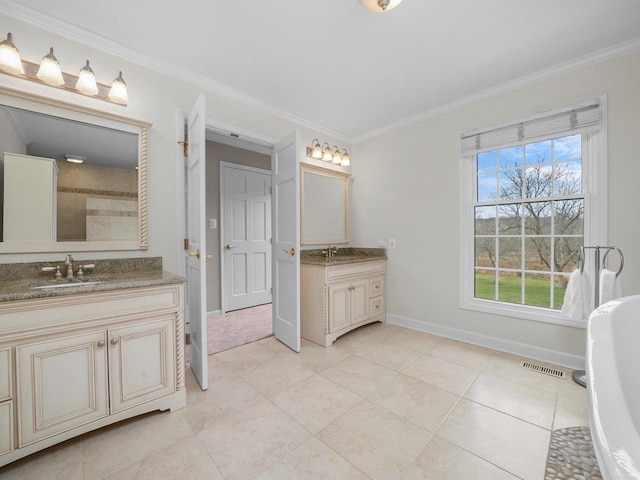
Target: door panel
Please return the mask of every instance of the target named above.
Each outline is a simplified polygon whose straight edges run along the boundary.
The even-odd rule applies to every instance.
[[[337,283],[329,286],[329,317],[330,321],[329,328],[329,332],[333,333],[350,325],[350,318],[349,314],[350,306],[350,287],[349,283]]]
[[[365,320],[369,318],[369,310],[370,306],[369,297],[369,280],[351,281],[351,299],[352,323],[355,324]]]

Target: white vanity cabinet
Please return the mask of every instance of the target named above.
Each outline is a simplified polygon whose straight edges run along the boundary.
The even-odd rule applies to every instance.
[[[184,341],[182,284],[163,285],[0,303],[0,466],[52,445],[103,426],[153,410],[179,409],[187,405],[184,378]]]
[[[356,328],[376,321],[384,322],[386,317],[385,300],[384,296],[386,260],[373,260],[368,262],[346,263],[331,265],[301,264],[301,337],[323,346],[329,346],[340,336]]]

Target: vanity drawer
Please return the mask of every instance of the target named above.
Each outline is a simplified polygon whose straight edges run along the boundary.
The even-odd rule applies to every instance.
[[[366,262],[354,263],[350,264],[331,266],[326,268],[326,281],[328,282],[348,278],[353,276],[379,274],[383,274],[385,271],[385,261],[368,261]]]
[[[11,349],[0,349],[0,402],[11,399],[12,397],[12,385],[11,362]]]
[[[14,450],[14,438],[13,415],[13,402],[0,403],[0,456]]]
[[[384,294],[384,287],[385,283],[384,281],[384,277],[375,277],[370,280],[369,287],[369,297],[376,297]]]
[[[384,297],[378,297],[370,300],[370,317],[374,317],[381,314],[385,312],[385,306]]]

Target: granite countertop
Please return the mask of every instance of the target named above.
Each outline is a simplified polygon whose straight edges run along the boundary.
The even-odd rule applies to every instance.
[[[52,273],[41,273],[41,267],[48,266],[48,262],[40,262],[29,264],[0,265],[0,279],[12,278],[0,281],[0,302],[4,302],[89,293],[112,290],[180,283],[186,280],[181,276],[162,270],[161,263],[156,257],[149,259],[83,260],[77,263],[85,264],[94,263],[96,267],[92,273],[85,273],[84,277],[69,280],[65,278],[55,280]],[[58,284],[69,285],[62,288],[33,288]],[[51,262],[52,265],[58,265],[62,262]]]
[[[382,248],[369,248],[349,247],[339,248],[338,246],[338,251],[331,259],[327,259],[326,255],[322,253],[325,249],[321,249],[301,250],[300,263],[305,264],[318,265],[325,266],[355,263],[387,259],[386,253],[386,249]]]

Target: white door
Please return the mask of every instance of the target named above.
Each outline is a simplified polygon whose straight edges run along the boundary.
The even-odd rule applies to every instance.
[[[188,118],[187,201],[187,233],[188,247],[186,263],[187,283],[187,313],[189,321],[189,331],[191,340],[190,351],[190,365],[203,391],[208,388],[207,349],[206,281],[205,198],[205,97],[200,94]]]
[[[295,351],[300,352],[300,270],[299,261],[300,239],[300,212],[298,143],[297,132],[293,132],[277,142],[272,155],[272,198],[274,225],[273,240],[273,325],[275,337]]]
[[[271,174],[267,171],[255,168],[221,163],[221,195],[223,218],[222,238],[224,311],[230,311],[270,303],[271,298]]]

